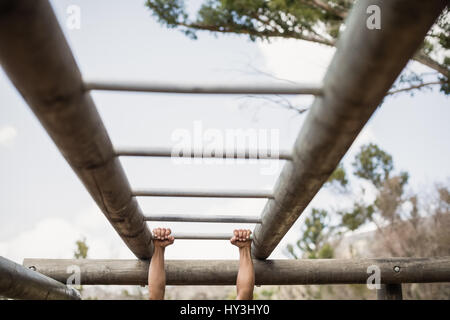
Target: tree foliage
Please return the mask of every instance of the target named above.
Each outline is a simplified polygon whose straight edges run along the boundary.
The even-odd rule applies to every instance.
[[[76,248],[74,252],[74,258],[77,259],[86,259],[88,255],[88,252],[89,248],[86,242],[86,238],[82,238],[82,239],[76,241]]]
[[[355,203],[353,207],[348,211],[341,211],[337,213],[341,216],[341,226],[350,231],[354,231],[372,219],[375,209],[373,205],[366,205],[362,203]]]
[[[395,173],[392,156],[380,148],[376,144],[370,143],[361,147],[352,164],[354,170],[353,173],[356,177],[369,181],[377,191],[377,195],[374,203],[366,203],[359,201],[355,201],[353,207],[346,211],[342,211],[338,212],[342,218],[341,225],[346,230],[353,231],[357,229],[368,222],[374,222],[374,217],[375,213],[379,217],[391,222],[396,219],[399,207],[404,198],[404,188],[409,179],[408,172],[403,172]]]
[[[183,0],[147,0],[146,5],[161,24],[169,28],[177,28],[195,40],[198,31],[207,31],[219,34],[242,34],[252,40],[261,39],[266,40],[277,37],[303,40],[330,46],[334,46],[354,0],[210,0],[204,0],[196,13],[196,17],[190,17],[187,9]],[[425,73],[417,76],[419,78],[400,81],[399,80],[392,93],[414,90],[421,90],[430,86],[440,85],[441,91],[446,94],[450,93],[449,75],[450,59],[448,52],[450,48],[450,31],[449,10],[447,7],[427,36],[422,46],[413,59],[435,70],[434,79],[439,74],[438,78],[427,82]],[[408,87],[403,86],[404,83],[409,83]]]
[[[287,246],[287,250],[289,255],[295,258],[299,258],[297,251],[298,248],[301,253],[310,259],[314,259],[319,258],[324,259],[333,257],[333,249],[329,242],[329,236],[332,232],[332,228],[330,228],[329,216],[327,211],[313,208],[305,220],[302,229],[302,237],[297,241],[296,246],[290,245]]]
[[[406,190],[409,177],[408,172],[396,171],[392,156],[375,144],[370,143],[362,146],[352,162],[353,174],[351,181],[342,164],[338,166],[328,181],[333,182],[336,177],[338,182],[345,176],[345,187],[354,189],[353,204],[336,210],[326,210],[314,208],[310,211],[302,226],[300,239],[295,243],[287,246],[287,254],[294,258],[331,258],[336,254],[340,241],[350,232],[360,230],[362,226],[372,223],[377,228],[373,232],[373,242],[367,244],[367,250],[376,256],[409,257],[419,256],[424,257],[450,256],[450,187],[443,185],[437,185],[433,196],[428,196],[422,199],[419,195]],[[416,284],[404,286],[404,296],[408,298],[421,299],[439,298],[450,299],[450,286],[445,284]],[[323,296],[336,297],[336,293],[332,293],[332,288],[314,288],[310,287],[307,292],[310,298],[325,297]],[[363,198],[367,190],[355,188],[354,184],[363,180],[375,189],[375,198],[371,200]],[[348,296],[353,298],[355,294],[370,297],[368,290],[348,287],[345,291]]]
[[[360,152],[356,155],[355,160],[353,163],[353,167],[355,168],[354,174],[359,177],[371,181],[375,186],[379,187],[382,182],[389,178],[389,175],[393,169],[393,165],[392,156],[380,149],[376,144],[370,143],[370,144],[362,146]]]
[[[195,39],[197,30],[205,30],[213,32],[245,34],[252,40],[259,38],[266,39],[273,37],[279,37],[303,39],[317,42],[332,45],[338,34],[340,25],[352,3],[347,0],[333,0],[324,1],[322,8],[315,3],[320,1],[260,0],[205,0],[198,10],[196,19],[191,19],[187,13],[183,0],[147,0],[146,4],[157,18],[160,23],[172,28],[179,28],[188,35]],[[324,29],[318,33],[318,23],[324,23]]]
[[[339,185],[341,188],[345,189],[349,183],[346,172],[344,168],[342,163],[340,163],[330,176],[327,181],[327,183],[331,184],[335,183]]]

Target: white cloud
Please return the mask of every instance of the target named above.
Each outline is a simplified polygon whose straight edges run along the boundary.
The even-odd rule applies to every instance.
[[[10,125],[8,125],[0,127],[0,145],[11,145],[17,135],[17,131],[16,128]]]
[[[93,205],[92,207],[74,216],[76,217],[71,221],[56,217],[50,217],[39,222],[30,229],[17,234],[17,236],[4,241],[0,243],[0,255],[5,257],[18,263],[22,263],[24,258],[73,258],[75,246],[75,242],[85,236],[89,247],[89,258],[132,258],[133,256],[98,208]]]
[[[20,233],[15,237],[0,243],[0,254],[18,263],[25,257],[48,258],[70,258],[73,253],[74,242],[79,236],[75,227],[68,222],[57,218],[49,218],[38,223],[32,229]]]
[[[258,45],[266,62],[266,65],[270,72],[279,78],[286,79],[302,83],[318,83],[322,80],[331,59],[334,53],[335,49],[330,47],[309,42],[292,39],[274,39],[270,43],[264,42],[259,42]]]
[[[72,259],[75,247],[75,242],[85,236],[89,247],[88,258],[97,259],[107,258],[112,259],[135,259],[134,255],[126,246],[99,209],[94,205],[78,214],[74,214],[74,218],[69,220],[53,216],[41,221],[29,229],[19,233],[14,237],[0,242],[0,255],[21,264],[24,258]],[[238,250],[227,241],[179,240],[166,251],[166,259],[238,259]],[[175,231],[208,233],[232,231],[235,227],[254,229],[252,224],[202,224],[201,228],[199,224],[187,223],[153,223],[149,224],[150,228],[157,226],[168,227]],[[261,209],[250,204],[244,206],[244,211],[241,203],[229,203],[226,207],[218,207],[217,210],[235,212],[255,212]],[[215,212],[215,208],[210,212]]]

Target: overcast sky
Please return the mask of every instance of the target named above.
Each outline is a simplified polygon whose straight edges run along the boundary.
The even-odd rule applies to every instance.
[[[278,40],[271,43],[251,42],[244,37],[232,36],[215,36],[200,32],[198,40],[191,40],[178,31],[161,27],[144,6],[144,1],[62,1],[51,1],[85,79],[102,79],[205,83],[234,83],[275,82],[275,77],[303,83],[319,83],[334,52],[332,48],[290,40]],[[89,258],[133,258],[132,254],[114,231],[7,77],[0,70],[0,254],[21,263],[24,257],[49,258],[72,258],[75,240],[85,236],[90,247]],[[264,100],[240,96],[212,96],[94,92],[93,97],[115,146],[173,146],[172,134],[178,130],[193,132],[195,123],[201,123],[204,129],[215,129],[223,132],[234,129],[277,130],[281,149],[290,149],[300,129],[305,116],[279,107]],[[437,181],[445,181],[450,175],[450,104],[448,98],[436,91],[387,98],[366,126],[345,158],[348,169],[352,156],[362,143],[374,142],[393,155],[396,167],[411,173],[411,188],[424,188]],[[271,174],[263,174],[262,168],[268,164],[237,163],[176,165],[169,159],[127,158],[121,160],[133,187],[236,189],[271,189],[284,162]],[[266,201],[262,199],[234,199],[138,198],[144,213],[248,214],[259,215]],[[205,241],[179,240],[167,251],[167,257],[174,259],[233,259],[238,257],[237,250],[226,241]],[[171,227],[175,231],[208,232],[229,232],[236,227],[253,227],[253,225],[165,223],[159,225]],[[81,30],[69,30],[66,26],[68,6],[73,4],[81,7]],[[297,239],[304,214],[273,253],[271,258],[282,258],[284,245]],[[325,190],[317,195],[312,205],[325,207],[338,205],[342,200]],[[313,97],[289,98],[296,105],[308,107]],[[424,68],[413,63],[415,69]]]

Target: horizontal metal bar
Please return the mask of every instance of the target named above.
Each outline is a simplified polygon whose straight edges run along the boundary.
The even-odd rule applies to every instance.
[[[207,158],[230,159],[263,159],[286,160],[291,160],[292,156],[290,152],[286,150],[281,150],[277,152],[264,150],[252,150],[234,151],[236,150],[228,151],[226,150],[221,153],[217,153],[212,150],[204,150],[200,152],[192,151],[181,153],[174,152],[172,148],[164,148],[160,147],[156,148],[145,148],[123,147],[114,148],[116,156],[152,157],[166,157],[189,158]]]
[[[386,258],[364,259],[324,259],[274,260],[254,260],[255,280],[255,285],[300,285],[323,284],[366,284],[375,267],[380,269],[380,283],[425,283],[450,282],[450,256],[431,258]],[[148,261],[136,260],[46,259],[25,259],[23,263],[26,267],[34,266],[38,271],[60,281],[66,281],[68,275],[67,266],[79,266],[81,273],[81,285],[148,285]],[[165,260],[167,285],[235,285],[239,264],[238,260]]]
[[[42,300],[80,300],[81,298],[78,291],[65,285],[67,278],[63,281],[59,282],[47,276],[18,264],[10,260],[0,256],[0,296],[13,299]]]
[[[271,191],[265,190],[236,190],[232,191],[228,190],[214,190],[208,189],[186,190],[167,189],[155,188],[148,188],[144,189],[136,189],[131,192],[135,196],[141,196],[164,197],[200,197],[223,198],[273,198]]]
[[[159,221],[182,222],[199,222],[222,223],[261,223],[261,218],[258,216],[229,215],[217,215],[211,216],[188,214],[152,214],[144,216],[144,221]]]
[[[199,233],[179,232],[174,232],[171,234],[175,239],[184,240],[229,240],[233,237],[233,233],[232,232],[226,233]],[[252,240],[252,235],[250,237]]]
[[[250,85],[208,84],[195,85],[189,84],[161,83],[126,81],[119,82],[108,81],[86,81],[83,87],[87,90],[118,91],[145,92],[160,93],[202,94],[238,94],[269,95],[273,94],[290,95],[311,95],[318,96],[322,94],[322,90],[320,86],[316,85],[273,84]]]

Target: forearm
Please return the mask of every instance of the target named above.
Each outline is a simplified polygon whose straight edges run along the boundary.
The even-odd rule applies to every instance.
[[[155,250],[151,259],[148,278],[149,292],[149,296],[151,300],[156,300],[164,298],[165,286],[166,281],[164,265],[164,253],[165,249],[162,247],[155,246]]]
[[[245,247],[243,248],[239,248],[240,260],[239,264],[239,268],[236,285],[237,287],[237,298],[242,299],[249,300],[253,298],[253,292],[255,281],[255,277],[253,263],[251,255],[250,247]]]

